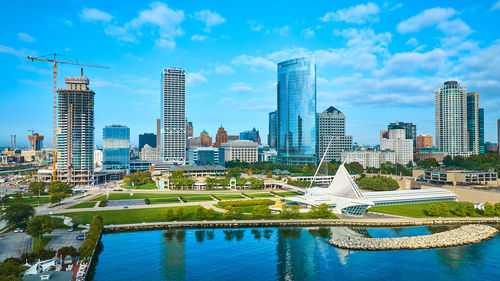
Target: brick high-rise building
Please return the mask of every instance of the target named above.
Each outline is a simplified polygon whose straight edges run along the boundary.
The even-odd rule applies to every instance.
[[[212,146],[212,136],[211,138],[206,130],[203,130],[200,134],[200,139],[202,148],[203,147],[208,147]]]
[[[425,148],[432,148],[433,146],[433,137],[430,135],[422,134],[424,135],[419,135],[417,138],[417,153],[420,149]]]
[[[213,146],[216,147],[221,147],[219,146],[223,143],[227,143],[228,141],[228,137],[227,132],[223,127],[222,125],[221,125],[217,132],[216,137],[216,138],[215,142]]]

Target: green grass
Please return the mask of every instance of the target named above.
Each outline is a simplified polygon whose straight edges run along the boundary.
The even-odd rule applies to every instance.
[[[274,197],[274,195],[270,193],[264,193],[260,192],[262,193],[245,193],[248,195],[252,197],[258,199],[256,198],[261,198]]]
[[[214,194],[214,196],[215,196],[221,200],[229,200],[240,199],[244,199],[244,197],[240,195],[242,194],[232,193],[234,194]]]
[[[212,201],[213,199],[207,194],[208,195],[203,195],[199,194],[201,195],[182,195],[182,196],[186,201],[187,202],[193,202],[208,201]]]
[[[66,209],[70,209],[85,208],[93,208],[95,205],[97,201],[86,201],[88,202],[83,202],[76,205],[72,206]]]
[[[31,206],[38,206],[38,198],[36,197],[23,197],[23,199],[19,201],[15,201],[15,199],[10,199],[10,198],[5,201],[5,207],[7,207],[16,204],[27,204]],[[39,199],[40,205],[50,203],[50,197],[46,196],[41,196]]]
[[[431,216],[426,215],[424,211],[430,208],[431,205],[437,203],[421,203],[417,204],[394,205],[382,206],[375,206],[368,209],[368,211],[373,212],[383,213],[395,215],[411,217],[420,218],[426,218]],[[444,203],[450,208],[448,209],[453,210],[458,207],[462,203],[453,201],[449,201]],[[451,214],[450,216],[452,217],[455,215]]]
[[[32,250],[35,254],[36,253],[45,248],[48,244],[53,238],[53,236],[44,236],[40,238],[35,238],[33,241]]]
[[[147,183],[147,184],[136,186],[135,188],[129,187],[131,189],[159,189],[157,188],[155,183]]]
[[[176,209],[180,207],[170,207],[166,208],[156,208],[134,209],[99,211],[78,212],[70,213],[65,213],[66,216],[79,219],[84,224],[89,224],[96,215],[102,216],[105,225],[114,224],[127,224],[147,222],[162,222],[166,221],[165,217],[165,213],[168,208]],[[185,206],[184,209],[187,216],[185,220],[195,220],[194,211],[199,206]],[[222,213],[216,213],[216,218],[220,218]]]
[[[150,199],[150,204],[161,204],[176,203],[180,203],[178,197],[171,197],[167,198],[156,198]]]
[[[109,200],[117,200],[138,199],[143,199],[150,198],[148,199],[157,198],[162,198],[177,197],[183,194],[162,193],[133,193],[133,197],[132,195],[131,197],[129,192],[125,192],[121,193],[110,193],[109,196]],[[100,201],[106,200],[107,195],[102,195],[93,200]]]
[[[280,196],[287,197],[298,196],[302,195],[302,193],[290,191],[287,191],[283,192],[273,192],[279,195]]]

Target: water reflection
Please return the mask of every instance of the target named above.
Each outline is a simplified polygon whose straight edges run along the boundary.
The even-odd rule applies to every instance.
[[[163,247],[163,262],[164,266],[161,269],[161,273],[165,280],[184,280],[186,275],[185,254],[185,243],[186,230],[168,230],[163,232],[163,237],[167,242],[165,247]]]
[[[236,239],[236,241],[241,241],[244,237],[245,230],[224,230],[224,239],[228,241],[230,241],[234,239]]]

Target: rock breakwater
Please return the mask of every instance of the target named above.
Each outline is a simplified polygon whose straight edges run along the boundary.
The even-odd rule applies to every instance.
[[[498,229],[487,225],[474,224],[467,225],[451,230],[428,235],[408,237],[384,238],[347,237],[345,238],[333,238],[327,242],[336,247],[346,249],[374,251],[377,250],[391,250],[414,249],[424,249],[450,247],[474,243],[478,243],[482,241],[493,237],[498,234]]]

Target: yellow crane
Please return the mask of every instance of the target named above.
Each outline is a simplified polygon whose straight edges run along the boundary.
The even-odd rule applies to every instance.
[[[32,61],[42,61],[49,62],[53,63],[53,155],[53,167],[52,182],[57,180],[56,168],[57,158],[56,145],[57,123],[57,64],[65,64],[83,66],[89,67],[106,68],[110,67],[104,66],[91,64],[87,64],[79,63],[77,58],[74,58],[75,61],[66,61],[58,60],[56,56],[61,56],[63,55],[53,54],[47,55],[39,57],[35,57],[29,56],[27,58]],[[68,159],[68,163],[70,163],[71,159]],[[83,68],[82,73],[83,75]]]

